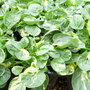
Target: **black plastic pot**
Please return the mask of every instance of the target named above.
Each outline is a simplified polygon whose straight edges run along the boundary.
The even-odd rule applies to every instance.
[[[63,76],[61,76],[54,72],[50,72],[48,73],[49,77],[49,82],[48,86],[46,90],[68,90],[73,90],[72,87],[71,83],[72,75],[67,76],[69,75]],[[58,86],[60,87],[57,89],[55,87],[55,85],[60,81],[58,80],[62,81]],[[62,84],[62,82],[63,82],[63,83]],[[56,89],[54,89],[54,88],[55,88]],[[60,88],[61,89],[59,89],[59,88]]]

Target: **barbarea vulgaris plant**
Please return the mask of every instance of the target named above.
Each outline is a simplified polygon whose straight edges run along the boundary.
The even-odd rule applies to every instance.
[[[8,90],[26,90],[26,88],[32,88],[32,90],[45,90],[48,84],[49,79],[47,74],[50,70],[49,71],[48,67],[52,67],[52,68],[57,74],[62,75],[72,75],[72,84],[73,90],[90,90],[90,0],[0,0],[0,88],[6,87],[5,86],[12,75],[13,73],[15,76],[10,82],[8,88]]]

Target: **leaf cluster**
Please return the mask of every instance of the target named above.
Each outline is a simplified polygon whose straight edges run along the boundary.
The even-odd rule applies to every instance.
[[[30,88],[33,90],[45,90],[47,87],[49,80],[47,73],[47,72],[51,72],[50,71],[48,67],[51,67],[57,74],[62,75],[73,75],[72,78],[72,82],[73,90],[90,90],[90,0],[0,0],[0,88],[4,88],[13,73],[15,76],[10,82],[8,89],[9,90],[26,90],[26,88]]]

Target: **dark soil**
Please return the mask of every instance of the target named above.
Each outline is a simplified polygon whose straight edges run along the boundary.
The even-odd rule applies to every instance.
[[[46,90],[74,90],[72,89],[71,80],[72,76],[60,76],[54,73],[53,74],[49,74],[49,80],[50,78],[48,86]]]

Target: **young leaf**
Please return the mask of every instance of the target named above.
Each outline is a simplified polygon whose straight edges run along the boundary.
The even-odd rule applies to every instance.
[[[51,66],[56,72],[60,72],[64,70],[65,68],[65,63],[63,59],[61,58],[56,58],[51,61]]]
[[[40,55],[40,56],[48,53],[48,50],[49,52],[52,48],[52,45],[50,48],[50,45],[44,45],[40,47],[41,48],[37,50],[37,53],[36,51],[37,56]]]
[[[71,60],[70,59],[72,55],[71,51],[69,50],[66,49],[58,51],[60,53],[60,57],[65,61]]]
[[[66,68],[60,72],[58,72],[58,74],[63,75],[70,75],[74,73],[74,66],[72,65],[66,65]]]
[[[31,25],[33,25],[39,23],[40,21],[40,20],[35,18],[35,17],[30,16],[26,16],[26,18],[25,16],[23,20],[26,24]]]
[[[39,56],[39,59],[42,60],[46,60],[50,57],[49,56],[48,54],[46,54]]]
[[[59,58],[60,57],[60,53],[56,50],[55,49],[50,51],[47,53],[51,56],[49,57],[55,58]]]
[[[38,60],[37,64],[39,67],[40,68],[44,68],[46,66],[47,62],[47,60],[43,60],[42,62],[42,60]]]
[[[17,23],[18,23],[21,17],[21,15],[16,11],[10,11],[12,12],[7,12],[4,17],[4,23],[7,28],[10,29]]]
[[[41,31],[40,28],[39,28],[36,26],[25,26],[25,31],[29,34],[33,36],[38,36],[39,35]]]
[[[9,41],[6,43],[6,47],[9,53],[13,56],[15,56],[15,52],[18,52],[19,51],[19,47],[17,45],[16,47],[16,42],[14,41]]]
[[[25,49],[20,49],[19,51],[15,52],[15,56],[20,60],[24,60],[22,61],[29,60],[31,58],[29,52]]]
[[[18,41],[18,45],[20,45],[20,48],[26,48],[27,47],[29,43],[29,39],[27,37],[23,37],[20,41],[19,43]]]
[[[40,15],[39,14],[41,11],[42,13],[43,7],[39,4],[32,3],[31,5],[30,3],[29,9],[28,7],[29,13],[34,16]]]
[[[84,27],[85,22],[81,15],[74,15],[71,20],[70,26],[74,29],[78,30],[79,29],[83,29]]]
[[[15,66],[12,68],[12,72],[14,75],[18,75],[22,72],[23,68],[22,66]]]

